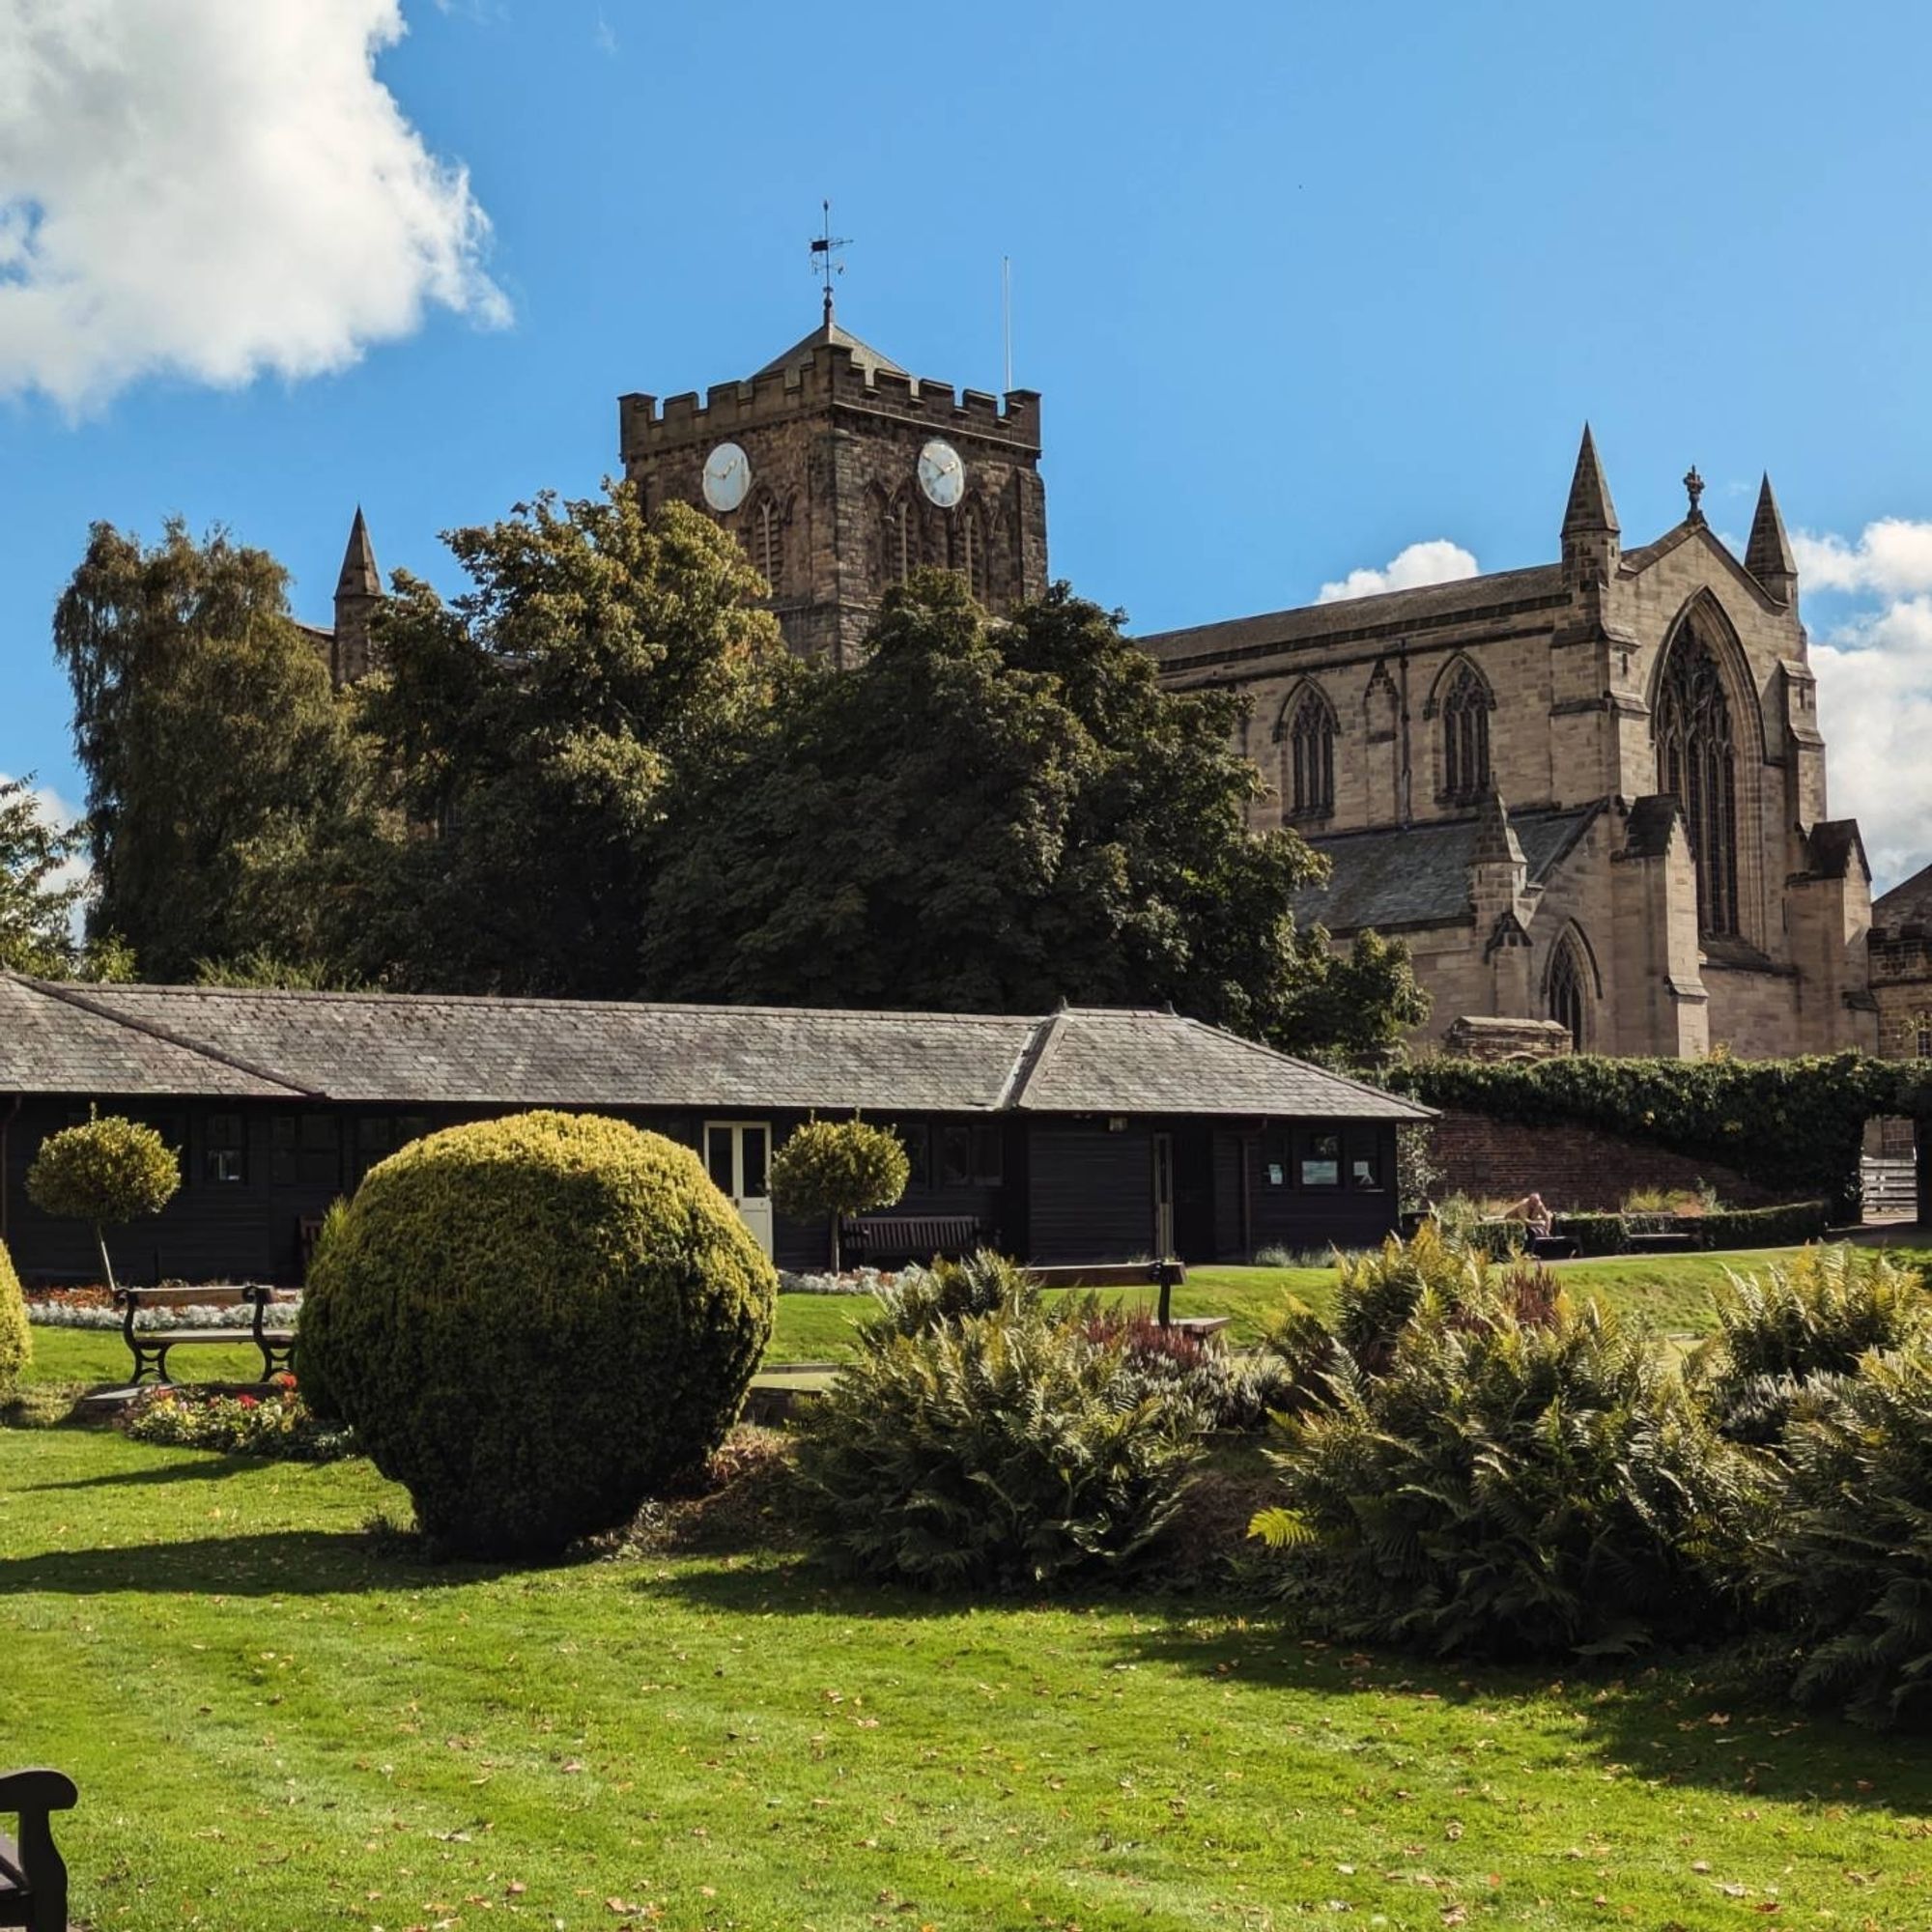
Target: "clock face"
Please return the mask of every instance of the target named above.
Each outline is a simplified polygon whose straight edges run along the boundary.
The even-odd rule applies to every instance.
[[[949,509],[959,504],[964,493],[965,478],[963,462],[956,452],[943,440],[931,440],[923,447],[918,462],[918,478],[924,495],[938,507]]]
[[[716,511],[727,513],[736,509],[745,499],[751,481],[749,459],[740,445],[726,440],[715,447],[706,459],[702,474],[702,490],[706,502]]]

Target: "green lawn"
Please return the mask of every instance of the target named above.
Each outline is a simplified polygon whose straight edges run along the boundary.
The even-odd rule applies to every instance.
[[[1442,1670],[1305,1645],[1229,1606],[1105,1597],[1061,1607],[979,1608],[838,1586],[775,1557],[616,1561],[520,1574],[421,1566],[363,1524],[407,1503],[360,1463],[312,1469],[139,1446],[108,1432],[0,1432],[0,1655],[6,1658],[5,1756],[65,1765],[81,1782],[82,1807],[63,1824],[79,1915],[98,1927],[283,1932],[320,1927],[813,1928],[1272,1928],[1347,1912],[1362,1926],[1736,1928],[1763,1921],[1902,1929],[1932,1918],[1932,1759],[1921,1744],[1861,1735],[1699,1688],[1684,1674]]]
[[[1604,1259],[1558,1264],[1558,1274],[1572,1293],[1594,1293],[1625,1314],[1668,1333],[1702,1334],[1712,1326],[1710,1294],[1729,1267],[1746,1272],[1797,1252],[1786,1249]],[[1326,1315],[1332,1311],[1335,1286],[1333,1269],[1205,1266],[1192,1269],[1187,1284],[1175,1294],[1174,1309],[1183,1315],[1230,1315],[1229,1339],[1237,1347],[1256,1340],[1286,1292]],[[870,1296],[781,1295],[775,1331],[765,1358],[768,1365],[842,1359],[853,1352],[852,1328],[876,1307]],[[117,1331],[36,1330],[36,1379],[94,1383],[126,1379],[128,1354]],[[259,1356],[250,1346],[232,1350],[196,1347],[176,1353],[170,1366],[183,1379],[249,1379],[259,1373]],[[1154,1293],[1137,1290],[1113,1292],[1106,1298],[1153,1304]],[[1932,1265],[1932,1252],[1901,1246],[1899,1253],[1922,1266]]]

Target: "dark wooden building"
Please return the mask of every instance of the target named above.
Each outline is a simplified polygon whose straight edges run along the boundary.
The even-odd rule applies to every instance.
[[[44,1216],[25,1197],[25,1172],[44,1136],[99,1107],[151,1122],[180,1152],[185,1184],[162,1214],[114,1236],[118,1265],[131,1279],[298,1281],[302,1229],[397,1146],[444,1124],[536,1107],[593,1111],[625,1119],[693,1146],[781,1267],[824,1267],[829,1231],[775,1216],[764,1186],[770,1153],[803,1119],[862,1113],[904,1137],[914,1177],[897,1215],[973,1216],[990,1244],[1037,1263],[1093,1262],[1171,1253],[1194,1263],[1243,1258],[1263,1246],[1363,1245],[1396,1225],[1395,1129],[1426,1109],[1168,1011],[1065,1009],[1041,1016],[878,1012],[49,983],[0,974],[0,1231],[24,1277],[37,1282],[90,1280],[98,1271],[89,1229]]]

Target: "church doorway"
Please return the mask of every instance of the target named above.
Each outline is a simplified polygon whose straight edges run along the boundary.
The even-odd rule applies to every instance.
[[[727,1197],[768,1259],[773,1255],[773,1208],[769,1194],[768,1173],[772,1132],[767,1122],[725,1121],[705,1122],[705,1166],[714,1184]]]

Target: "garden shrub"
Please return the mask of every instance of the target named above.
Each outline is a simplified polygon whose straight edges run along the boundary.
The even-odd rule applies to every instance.
[[[1387,1362],[1398,1338],[1427,1294],[1454,1307],[1479,1291],[1487,1275],[1488,1258],[1469,1242],[1451,1239],[1426,1222],[1406,1243],[1391,1235],[1378,1250],[1337,1258],[1338,1287],[1335,1337],[1362,1368],[1375,1374]]]
[[[1835,1706],[1855,1720],[1878,1726],[1932,1719],[1932,1348],[1921,1331],[1907,1349],[1864,1356],[1854,1375],[1823,1378],[1803,1391],[1783,1436],[1784,1480],[1764,1513],[1749,1559],[1749,1583],[1759,1608],[1789,1635],[1797,1660],[1791,1688],[1800,1701]]]
[[[611,1119],[539,1112],[447,1129],[412,1144],[374,1167],[346,1209],[327,1222],[310,1268],[302,1323],[301,1369],[350,1423],[381,1470],[410,1489],[424,1534],[452,1553],[514,1557],[553,1555],[574,1539],[628,1521],[642,1501],[715,1450],[735,1417],[770,1329],[777,1282],[772,1266],[689,1149]]]
[[[1236,1356],[1229,1351],[1218,1335],[1203,1335],[1182,1326],[1161,1326],[1151,1310],[1109,1304],[1089,1296],[1084,1302],[1083,1330],[1090,1344],[1122,1352],[1127,1372],[1121,1386],[1124,1399],[1151,1398],[1168,1406],[1178,1425],[1190,1433],[1255,1433],[1265,1427],[1274,1411],[1293,1406],[1299,1397],[1290,1363],[1266,1350]]]
[[[5,1243],[0,1241],[0,1403],[9,1398],[22,1376],[32,1356],[32,1341],[22,1288]]]
[[[25,1178],[28,1199],[48,1215],[92,1223],[108,1289],[117,1288],[103,1229],[162,1210],[182,1183],[178,1157],[154,1128],[118,1116],[100,1117],[90,1112],[90,1120],[48,1135],[38,1151]]]
[[[1693,1226],[1707,1249],[1715,1250],[1799,1245],[1823,1239],[1829,1231],[1830,1219],[1827,1202],[1819,1199],[1750,1209],[1718,1209],[1706,1212]]]
[[[1123,1568],[1146,1553],[1175,1516],[1196,1451],[1174,1406],[1151,1392],[1123,1348],[1094,1344],[1086,1332],[1091,1307],[1076,1303],[1050,1312],[1035,1298],[1025,1297],[904,1333],[881,1323],[864,1334],[860,1353],[826,1395],[804,1409],[797,1424],[802,1518],[822,1557],[842,1572],[931,1587],[981,1592],[1030,1592]]]
[[[1587,1211],[1557,1214],[1552,1217],[1551,1232],[1556,1238],[1573,1241],[1583,1256],[1609,1256],[1625,1252],[1628,1232],[1623,1215],[1616,1212]]]
[[[1278,1593],[1318,1627],[1345,1639],[1410,1644],[1437,1654],[1547,1655],[1628,1650],[1653,1640],[1710,1634],[1719,1600],[1698,1557],[1748,1484],[1745,1457],[1717,1435],[1653,1344],[1588,1301],[1577,1309],[1515,1271],[1456,1300],[1431,1288],[1399,1331],[1378,1375],[1344,1362],[1331,1377],[1332,1406],[1284,1420],[1280,1504],[1255,1518],[1254,1533],[1281,1552]]]
[[[1843,1246],[1808,1248],[1786,1264],[1772,1264],[1748,1275],[1727,1270],[1727,1284],[1714,1294],[1718,1333],[1697,1363],[1694,1389],[1719,1429],[1735,1440],[1764,1445],[1776,1443],[1804,1384],[1818,1378],[1851,1374],[1867,1351],[1894,1350],[1927,1330],[1932,1304],[1918,1269],[1883,1252]]]
[[[885,1334],[917,1335],[970,1315],[982,1315],[1037,1303],[1040,1293],[1036,1280],[1018,1264],[991,1250],[981,1249],[961,1260],[937,1259],[929,1268],[908,1267],[891,1284],[878,1289],[879,1312],[865,1327]]]
[[[768,1174],[771,1197],[780,1213],[798,1218],[830,1218],[830,1264],[835,1275],[840,1268],[840,1223],[843,1218],[898,1202],[911,1178],[909,1160],[898,1135],[855,1118],[841,1122],[810,1120],[799,1127],[777,1151]]]
[[[352,1430],[318,1418],[305,1403],[293,1375],[276,1375],[262,1394],[169,1384],[146,1393],[128,1412],[121,1426],[131,1438],[149,1443],[200,1448],[298,1462],[331,1462],[360,1453]]]

